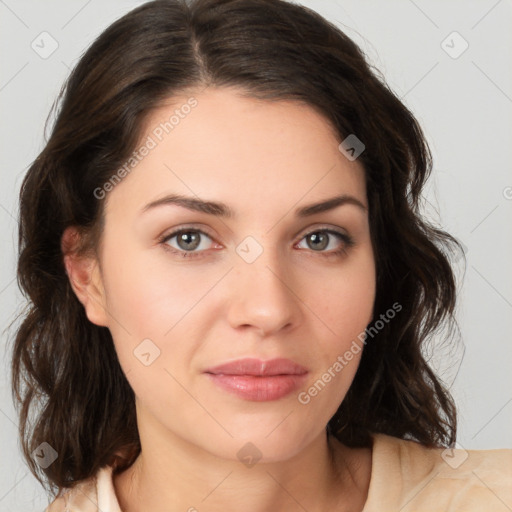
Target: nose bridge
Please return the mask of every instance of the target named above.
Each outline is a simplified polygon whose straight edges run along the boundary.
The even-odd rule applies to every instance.
[[[251,325],[267,333],[278,330],[296,321],[299,310],[296,296],[293,292],[293,278],[279,252],[277,245],[270,243],[267,236],[265,247],[263,242],[252,237],[248,237],[235,248],[237,253],[232,281],[230,285],[230,304],[229,318],[233,327],[244,325]]]

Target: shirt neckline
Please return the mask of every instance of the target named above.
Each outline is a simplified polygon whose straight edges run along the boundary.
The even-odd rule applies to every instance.
[[[382,487],[382,470],[383,455],[386,459],[385,466],[390,469],[395,466],[390,458],[392,455],[387,448],[390,448],[389,436],[377,433],[372,435],[372,458],[370,474],[370,479],[367,496],[365,503],[361,512],[371,512],[377,503],[379,509],[385,509],[388,505],[384,496],[380,495],[379,491]],[[122,512],[119,503],[116,493],[113,481],[113,466],[104,466],[98,473],[96,481],[98,508],[105,512]],[[391,474],[387,473],[386,481],[391,482],[396,479],[391,478]]]

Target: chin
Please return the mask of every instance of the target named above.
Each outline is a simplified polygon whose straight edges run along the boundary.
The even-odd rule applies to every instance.
[[[306,448],[318,435],[325,431],[325,427],[319,427],[313,430],[308,430],[304,423],[299,422],[295,425],[289,425],[285,428],[278,423],[284,419],[280,416],[279,421],[274,421],[271,428],[263,427],[261,423],[255,424],[245,424],[243,428],[229,430],[232,436],[219,434],[214,438],[206,433],[204,438],[209,438],[211,444],[204,447],[218,457],[230,460],[238,460],[249,467],[255,463],[272,463],[289,460]]]

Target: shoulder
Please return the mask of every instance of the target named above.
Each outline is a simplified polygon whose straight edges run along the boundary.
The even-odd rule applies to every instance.
[[[115,494],[112,479],[112,466],[105,466],[98,471],[95,475],[87,479],[77,483],[74,487],[67,489],[63,489],[51,504],[46,508],[44,512],[121,512]]]
[[[428,448],[412,440],[404,440],[381,434],[377,434],[373,436],[372,469],[367,505],[363,511],[384,510],[378,507],[374,500],[383,499],[390,510],[413,511],[444,511],[449,512],[463,510],[467,512],[486,510],[488,512],[509,512],[512,508],[512,449],[488,450],[476,450]]]

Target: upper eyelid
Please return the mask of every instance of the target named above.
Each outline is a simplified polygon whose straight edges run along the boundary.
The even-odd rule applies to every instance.
[[[318,225],[320,226],[310,228],[306,228],[302,230],[296,235],[293,237],[295,238],[301,234],[299,241],[308,235],[318,231],[322,231],[331,232],[338,235],[350,237],[350,235],[346,229],[339,227],[335,228],[331,226],[323,225]],[[213,241],[217,243],[215,237],[209,233],[204,229],[199,227],[191,226],[184,225],[184,226],[173,229],[169,234],[161,236],[160,239],[162,241],[168,241],[183,232],[190,231],[195,231],[207,236]]]

